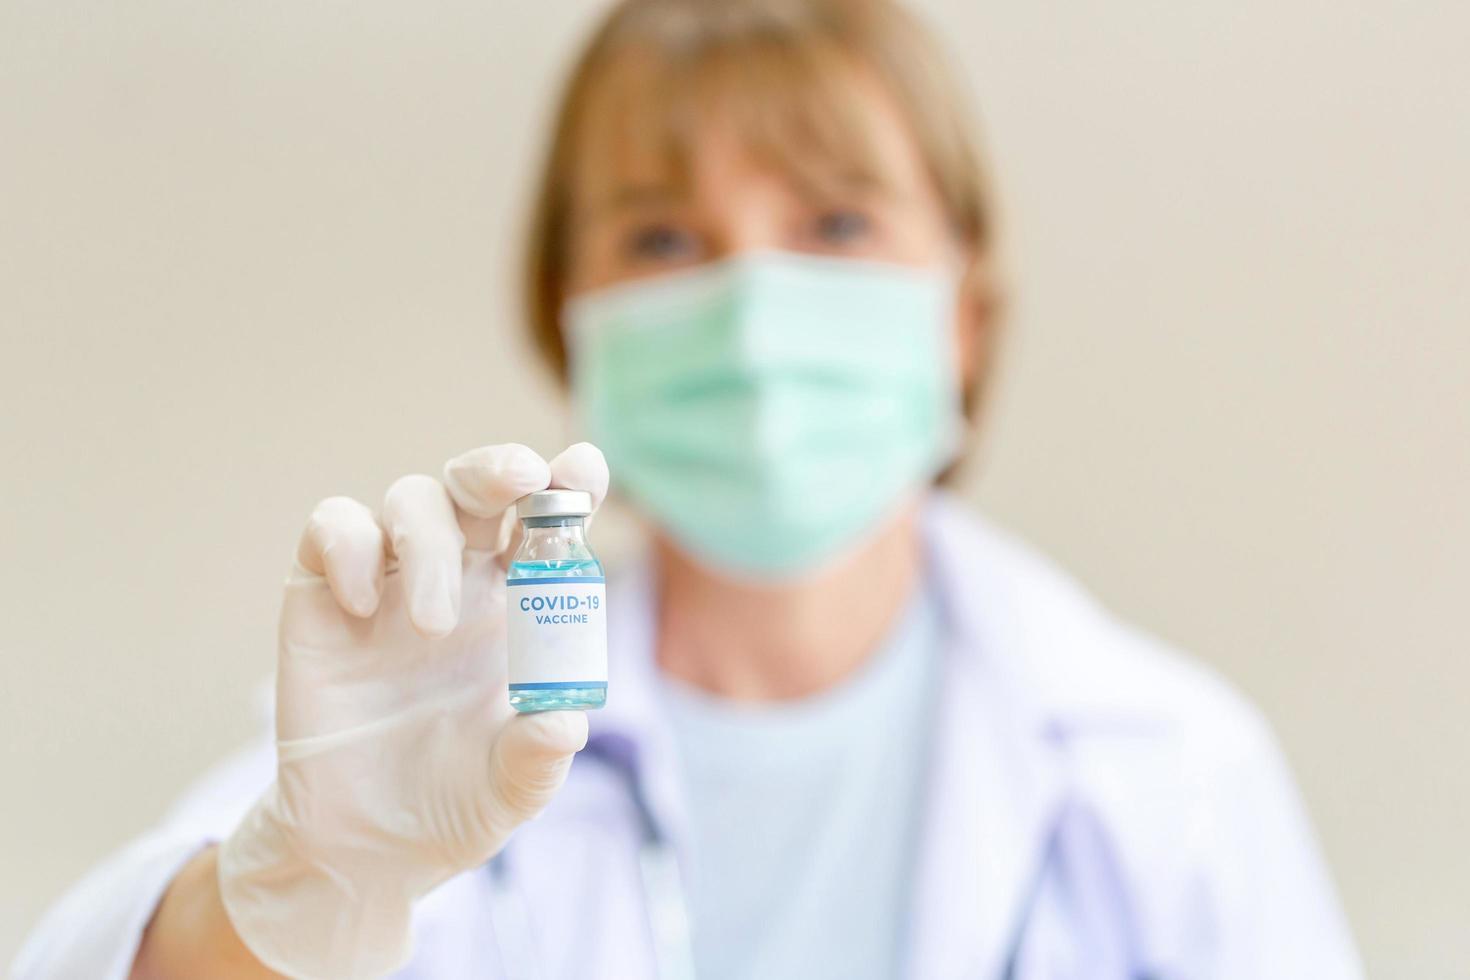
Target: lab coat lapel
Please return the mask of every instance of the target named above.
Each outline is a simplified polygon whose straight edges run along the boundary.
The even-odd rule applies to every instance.
[[[645,803],[660,837],[672,842],[681,859],[687,861],[684,802],[677,778],[672,733],[659,696],[655,657],[656,627],[655,571],[650,561],[642,560],[633,564],[608,583],[608,607],[609,695],[604,710],[589,713],[589,745],[619,759]]]
[[[908,947],[908,976],[925,979],[998,977],[1025,915],[1065,793],[1061,755],[1049,735],[1048,714],[1024,672],[1033,649],[1048,634],[1018,600],[1005,561],[988,549],[989,537],[977,533],[974,519],[940,496],[926,509],[925,534],[928,578],[938,597],[944,628],[941,701],[938,707],[917,858]],[[656,626],[655,569],[645,560],[609,585],[610,688],[607,708],[591,714],[591,736],[626,750],[653,818],[687,868],[685,820],[667,721],[659,703],[653,652]]]
[[[943,684],[918,854],[907,974],[915,978],[998,977],[1007,959],[1043,865],[1048,839],[1061,810],[1064,791],[1061,760],[1048,735],[1044,712],[1027,698],[1029,687],[1014,676],[1014,667],[1025,662],[1028,631],[1013,619],[1003,574],[988,561],[966,520],[950,512],[951,505],[937,500],[925,519],[930,579],[939,596],[944,619]]]

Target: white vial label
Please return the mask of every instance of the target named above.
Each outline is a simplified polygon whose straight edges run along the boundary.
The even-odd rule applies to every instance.
[[[527,579],[507,581],[508,653],[508,681],[514,691],[517,685],[550,685],[601,684],[607,682],[605,587],[603,578],[569,579]]]

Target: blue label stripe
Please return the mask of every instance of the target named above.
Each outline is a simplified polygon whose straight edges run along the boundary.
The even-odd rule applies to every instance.
[[[507,587],[543,585],[550,584],[602,584],[606,581],[604,576],[570,576],[568,577],[555,577],[508,579],[506,583]]]
[[[512,691],[566,689],[597,689],[606,690],[607,682],[551,682],[510,684],[508,689]]]

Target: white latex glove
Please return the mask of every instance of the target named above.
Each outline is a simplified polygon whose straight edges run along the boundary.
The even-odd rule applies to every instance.
[[[219,883],[226,910],[241,939],[266,966],[292,977],[325,980],[381,976],[404,964],[411,951],[410,922],[413,902],[452,876],[480,865],[500,849],[516,826],[540,812],[565,779],[572,755],[586,743],[587,721],[581,711],[516,715],[507,702],[504,639],[504,551],[514,517],[505,511],[518,496],[551,486],[588,490],[597,506],[605,495],[609,476],[600,450],[582,442],[547,463],[525,446],[510,444],[475,450],[446,464],[444,484],[427,476],[403,477],[389,489],[379,516],[347,497],[319,503],[305,531],[286,590],[281,622],[277,688],[278,779],[219,849]]]

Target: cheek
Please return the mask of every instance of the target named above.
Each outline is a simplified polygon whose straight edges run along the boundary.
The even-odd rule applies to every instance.
[[[973,343],[970,337],[971,331],[967,328],[961,308],[957,306],[952,321],[951,365],[954,383],[957,389],[963,388],[968,382],[971,371],[969,366],[972,360],[972,351]]]
[[[979,321],[978,305],[974,300],[967,282],[958,287],[951,322],[951,349],[954,379],[960,390],[968,387],[975,377],[980,353],[980,332],[982,325]]]
[[[611,284],[617,278],[616,250],[607,233],[591,229],[571,234],[567,243],[565,267],[563,273],[566,295],[571,296]]]
[[[885,221],[888,257],[896,261],[914,265],[935,265],[954,261],[954,248],[952,238],[943,219],[930,214],[927,207],[894,208]]]

